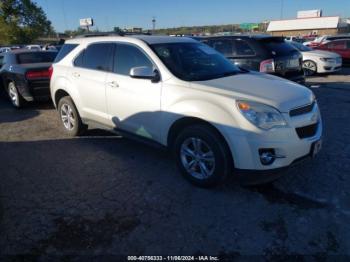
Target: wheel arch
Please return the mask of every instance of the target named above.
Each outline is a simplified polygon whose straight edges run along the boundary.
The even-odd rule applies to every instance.
[[[234,163],[234,158],[227,140],[218,127],[208,121],[205,120],[201,118],[189,116],[185,116],[183,117],[178,119],[174,122],[172,124],[169,129],[167,137],[167,147],[170,148],[172,147],[179,132],[187,127],[195,125],[204,125],[211,129],[211,130],[217,134],[220,139],[224,144],[224,145],[230,154],[230,159],[233,165]]]
[[[64,96],[69,96],[71,97],[69,93],[65,90],[63,89],[59,89],[55,91],[54,98],[54,102],[56,109],[61,98],[66,97]]]

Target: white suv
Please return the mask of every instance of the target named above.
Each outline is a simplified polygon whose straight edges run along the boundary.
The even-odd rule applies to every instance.
[[[51,69],[51,96],[58,111],[65,131],[72,136],[80,134],[89,125],[96,124],[100,127],[130,135],[168,147],[173,151],[178,165],[185,177],[195,184],[201,186],[212,186],[223,180],[230,173],[247,175],[252,172],[257,182],[268,180],[273,172],[289,166],[302,158],[316,154],[321,146],[322,124],[318,106],[313,93],[305,87],[274,76],[242,70],[211,48],[192,39],[155,36],[111,36],[109,37],[90,37],[73,39],[66,42]]]

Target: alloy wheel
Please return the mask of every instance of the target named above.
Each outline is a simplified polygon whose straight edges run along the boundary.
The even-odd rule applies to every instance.
[[[210,147],[205,141],[197,137],[189,137],[182,143],[180,152],[181,156],[181,161],[184,167],[189,174],[194,177],[201,180],[209,178],[214,173],[215,169],[215,159],[213,150]]]
[[[303,68],[306,76],[310,76],[315,74],[317,71],[317,67],[315,63],[311,61],[305,61],[303,64]]]
[[[17,90],[14,84],[12,83],[9,84],[9,88],[8,90],[9,96],[13,105],[18,107],[19,105],[19,95]]]
[[[74,129],[75,125],[75,117],[72,109],[70,105],[66,104],[62,104],[60,112],[61,112],[61,119],[63,123],[65,128],[70,131]]]

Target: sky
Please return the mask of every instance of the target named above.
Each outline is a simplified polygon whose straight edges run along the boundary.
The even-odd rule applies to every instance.
[[[79,19],[90,17],[94,18],[95,24],[95,29],[104,30],[112,30],[115,25],[121,28],[140,27],[147,29],[152,29],[152,17],[156,18],[156,28],[162,28],[186,26],[200,25],[231,24],[251,22],[259,22],[267,20],[276,20],[282,18],[295,18],[298,10],[323,9],[323,16],[329,16],[338,15],[342,17],[350,17],[350,0],[186,0],[93,0],[34,0],[38,5],[42,7],[51,21],[56,31],[61,32],[67,29],[76,29],[79,25]]]

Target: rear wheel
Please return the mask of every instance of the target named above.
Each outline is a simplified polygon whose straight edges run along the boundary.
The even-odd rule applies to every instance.
[[[62,122],[65,133],[66,133],[71,136],[75,136],[80,135],[86,130],[86,126],[82,123],[80,116],[73,101],[72,100],[69,96],[65,96],[59,100],[58,107],[58,109],[61,121]]]
[[[14,82],[10,82],[8,85],[8,87],[7,92],[11,102],[14,107],[19,108],[23,106],[24,104],[24,100],[18,91],[18,90]]]
[[[231,158],[230,151],[220,135],[214,129],[209,126],[203,125],[195,125],[186,128],[180,132],[174,143],[174,153],[178,167],[185,178],[195,185],[202,187],[211,187],[216,185],[223,181],[230,172],[231,170]]]
[[[304,74],[307,76],[311,76],[316,74],[317,72],[317,67],[316,63],[310,60],[307,60],[303,62],[303,66]]]

